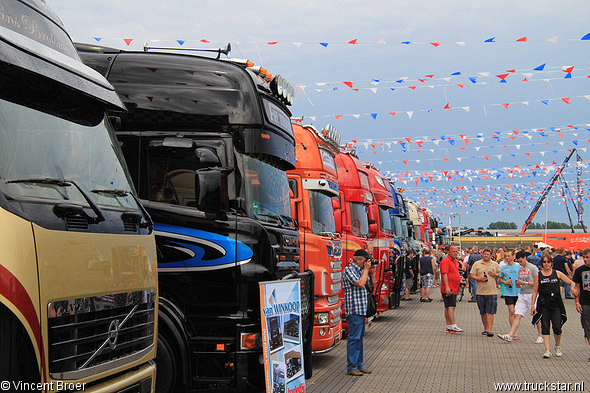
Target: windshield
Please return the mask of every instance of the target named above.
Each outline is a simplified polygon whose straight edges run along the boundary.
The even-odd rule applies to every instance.
[[[312,233],[317,234],[323,234],[327,232],[336,233],[333,206],[331,197],[320,192],[309,190],[309,196],[311,223]]]
[[[381,231],[387,233],[393,233],[393,231],[391,219],[389,213],[389,207],[385,206],[379,206],[380,224]]]
[[[275,167],[262,161],[246,155],[244,155],[245,188],[248,216],[263,221],[279,224],[285,223],[284,218],[291,217],[290,202],[290,192],[286,172],[282,171]]]
[[[368,221],[367,208],[364,204],[352,202],[350,202],[350,207],[351,223],[352,233],[356,236],[364,236],[368,235]]]
[[[403,235],[402,226],[402,222],[401,217],[391,215],[392,224],[395,237],[397,238],[406,237]]]
[[[15,198],[22,197],[31,197],[73,201],[87,204],[89,199],[98,204],[139,208],[132,196],[127,194],[132,191],[126,168],[122,166],[120,151],[108,122],[103,121],[94,126],[82,125],[29,108],[0,99],[0,189],[5,193]]]
[[[404,238],[408,238],[409,237],[409,233],[408,229],[407,222],[406,220],[402,220],[402,235]]]

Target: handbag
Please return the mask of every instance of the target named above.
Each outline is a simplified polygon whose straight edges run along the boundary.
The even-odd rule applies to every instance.
[[[370,317],[374,316],[377,312],[377,306],[376,297],[372,292],[368,284],[364,286],[367,289],[368,293],[367,309],[366,313],[366,317]]]

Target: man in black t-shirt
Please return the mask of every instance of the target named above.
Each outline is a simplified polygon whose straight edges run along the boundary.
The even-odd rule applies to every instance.
[[[586,249],[581,253],[584,260],[584,264],[575,270],[572,281],[575,283],[573,294],[577,293],[576,302],[576,309],[581,315],[581,321],[584,332],[584,336],[590,345],[590,249]]]
[[[412,299],[410,297],[410,292],[413,285],[414,275],[414,271],[413,267],[414,261],[414,254],[413,250],[409,250],[407,254],[404,258],[404,265],[405,287],[405,296],[401,300],[407,301]]]

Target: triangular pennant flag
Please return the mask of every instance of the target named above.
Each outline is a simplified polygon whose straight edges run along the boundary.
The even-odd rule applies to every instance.
[[[507,109],[508,109],[509,105],[509,103],[503,103],[502,105]]]
[[[123,40],[126,44],[128,47],[130,44],[133,40],[134,39],[123,39]]]
[[[436,47],[438,47],[440,45],[439,42],[430,42],[430,44]]]
[[[414,111],[406,111],[406,112],[409,117],[409,119],[411,119],[413,115]]]
[[[450,106],[450,105],[448,102],[443,109],[451,109]]]
[[[182,46],[185,42],[184,40],[177,40],[178,44]]]
[[[547,40],[549,42],[556,43],[558,39],[558,36],[554,36],[556,37],[553,37]]]
[[[348,42],[350,44],[356,45],[357,43],[357,39],[354,39]]]
[[[568,97],[563,98],[561,99],[568,104],[570,104],[570,98]]]
[[[93,37],[97,42],[101,42],[99,41],[103,38],[99,37]]]
[[[495,37],[490,38],[483,41],[485,42],[495,42],[494,39],[495,41]]]
[[[336,120],[340,120],[343,116],[344,115],[335,115]]]
[[[328,43],[318,43],[321,45],[325,47],[326,47],[330,44]]]
[[[516,40],[516,42],[527,42],[527,37],[525,36],[523,37],[522,37]]]
[[[590,33],[587,34],[580,39],[582,40],[590,40]]]
[[[349,87],[350,87],[351,89],[354,84],[353,82],[349,81],[343,81],[345,82],[341,82],[343,83]]]
[[[390,115],[395,116],[396,112],[388,112]]]
[[[372,113],[370,114],[373,119],[376,120],[377,114],[378,113]]]
[[[293,42],[293,45],[298,46],[296,47],[300,48],[302,43],[300,42]]]
[[[275,45],[279,42],[268,42],[268,45]]]

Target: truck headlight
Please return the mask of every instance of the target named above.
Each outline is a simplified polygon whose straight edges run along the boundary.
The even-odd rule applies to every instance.
[[[315,316],[315,320],[317,325],[324,325],[329,323],[329,314],[327,313],[316,313]]]

